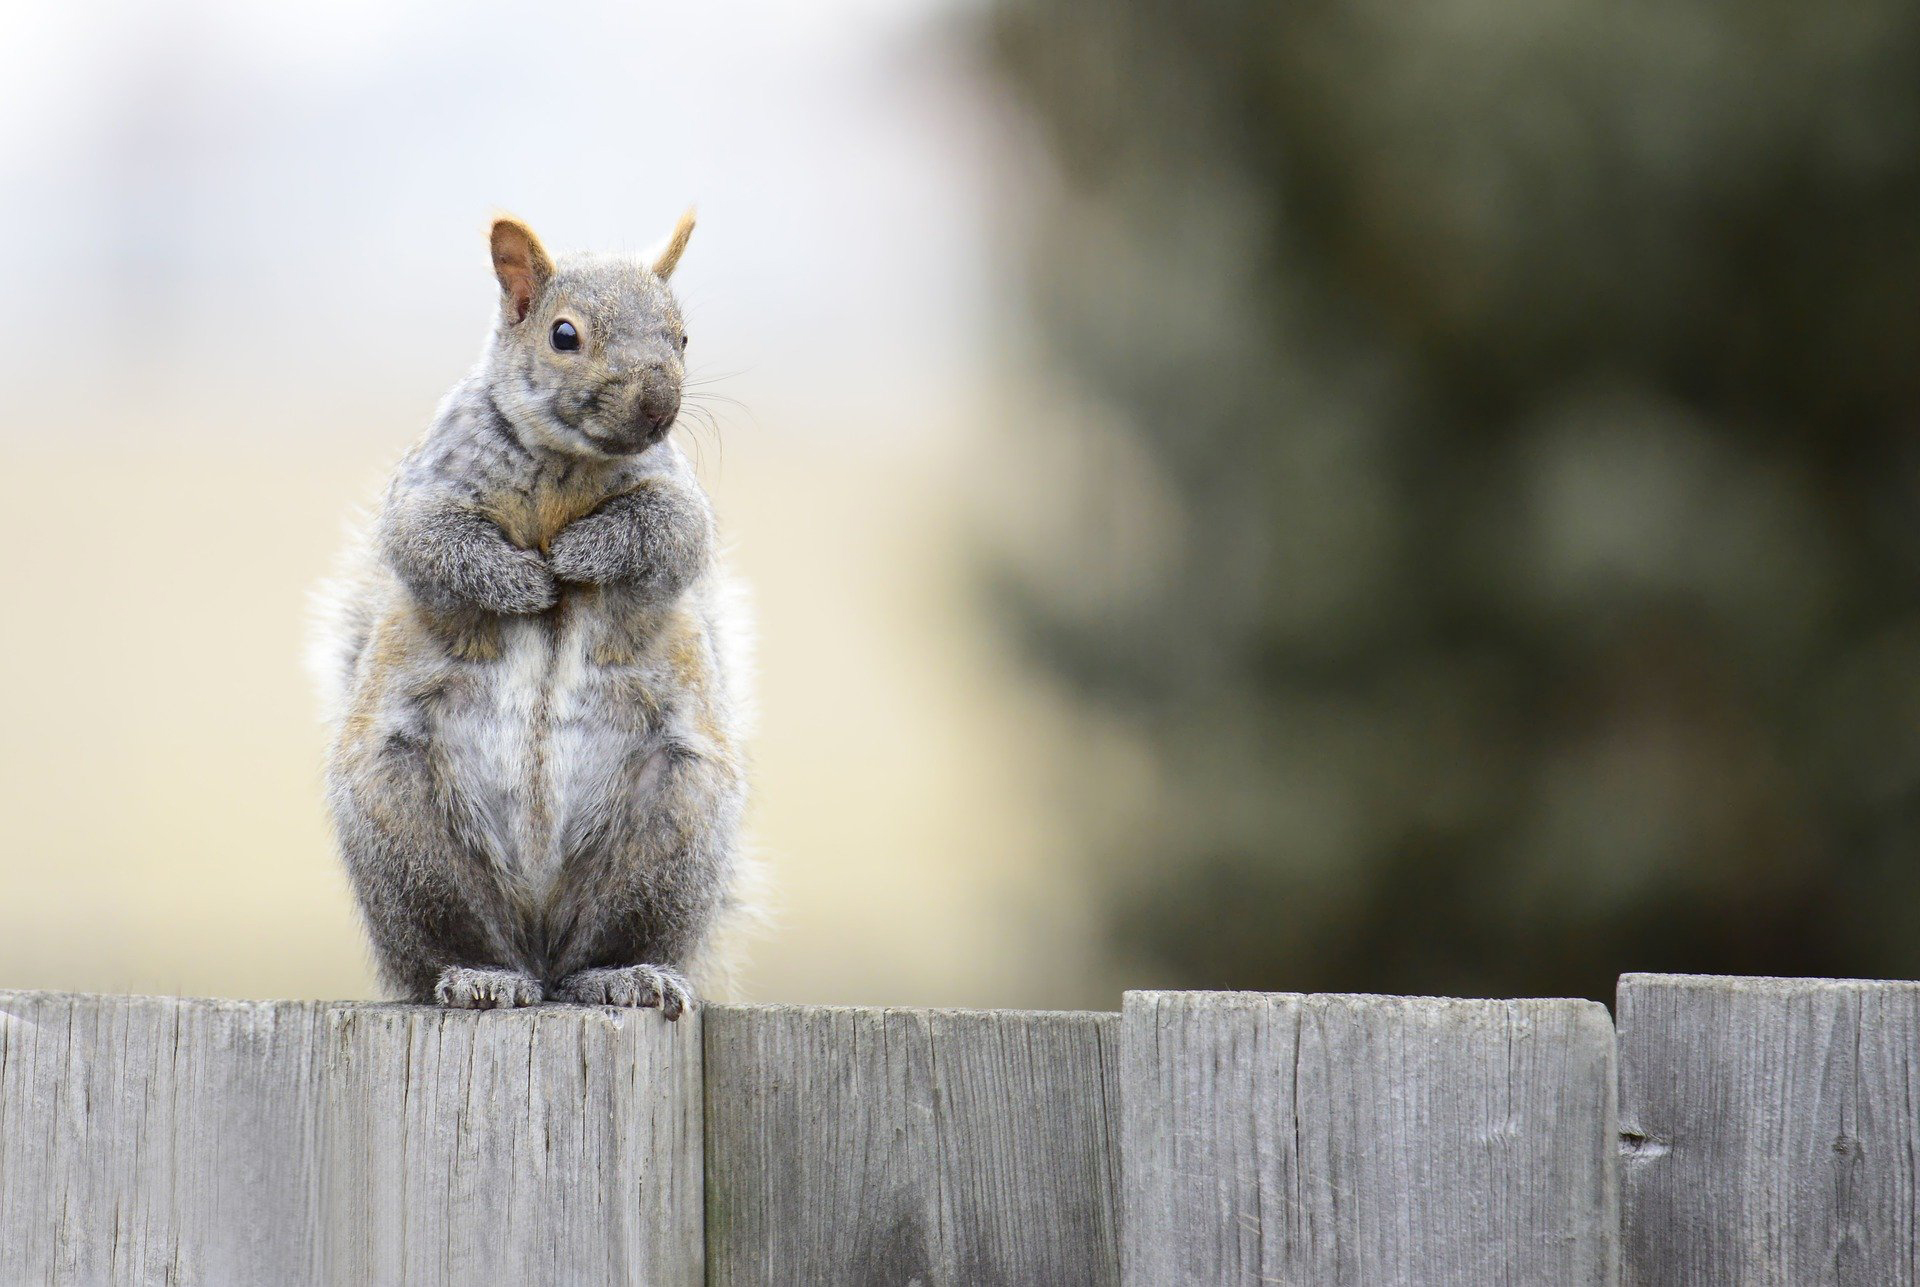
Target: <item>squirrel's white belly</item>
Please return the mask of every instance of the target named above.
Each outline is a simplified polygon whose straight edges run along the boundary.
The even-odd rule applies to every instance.
[[[587,612],[565,612],[502,622],[500,657],[485,664],[488,677],[467,717],[451,721],[439,731],[456,780],[465,783],[496,861],[517,874],[537,900],[544,897],[564,858],[564,840],[595,800],[606,801],[631,752],[625,733],[593,714],[597,708],[588,691],[595,679],[588,654],[592,622]]]

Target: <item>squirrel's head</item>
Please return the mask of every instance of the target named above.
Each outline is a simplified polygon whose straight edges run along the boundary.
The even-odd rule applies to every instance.
[[[695,218],[689,209],[658,252],[637,259],[611,255],[567,255],[556,264],[526,224],[503,217],[491,229],[492,262],[501,290],[500,308],[487,360],[488,387],[499,407],[533,445],[577,456],[620,456],[643,452],[666,436],[679,412],[687,338],[679,308],[666,283],[690,238]]]

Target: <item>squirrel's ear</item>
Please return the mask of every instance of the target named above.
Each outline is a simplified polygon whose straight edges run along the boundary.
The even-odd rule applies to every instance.
[[[502,217],[493,223],[490,236],[492,263],[502,290],[502,311],[513,325],[524,320],[553,270],[552,261],[531,229],[517,220]]]
[[[669,278],[685,249],[695,225],[695,210],[690,206],[687,211],[681,216],[668,239],[657,249],[647,253],[652,271],[663,280]]]

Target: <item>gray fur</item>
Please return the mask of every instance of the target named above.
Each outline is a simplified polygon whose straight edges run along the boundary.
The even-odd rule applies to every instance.
[[[495,225],[495,265],[504,236],[532,243],[500,269],[503,305],[481,364],[445,398],[430,429],[399,466],[359,560],[335,589],[319,663],[333,724],[326,783],[335,828],[386,986],[400,998],[471,1007],[532,1004],[546,998],[658,1007],[674,1018],[691,1002],[687,974],[712,967],[710,940],[735,901],[744,779],[743,630],[719,564],[712,509],[686,460],[666,436],[680,403],[683,337],[677,305],[660,276],[630,259],[580,255],[552,265],[522,226]],[[564,317],[582,336],[579,352],[556,351],[549,328]]]

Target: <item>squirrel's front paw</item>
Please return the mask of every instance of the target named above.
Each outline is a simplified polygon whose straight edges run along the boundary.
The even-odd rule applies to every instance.
[[[633,966],[586,969],[570,975],[559,985],[556,999],[588,1004],[651,1008],[658,1007],[666,1019],[677,1020],[693,1003],[692,991],[686,979],[674,970],[659,966],[638,964]]]
[[[539,982],[526,974],[506,969],[449,966],[442,970],[433,994],[438,1004],[450,1008],[480,1009],[507,1008],[535,1005],[543,1000],[543,991]]]
[[[543,612],[554,605],[558,596],[558,587],[554,576],[540,556],[529,551],[516,551],[514,556],[490,571],[478,594],[483,606],[497,613],[512,615],[528,615]]]
[[[564,528],[553,540],[549,554],[552,572],[557,578],[570,582],[599,585],[622,580],[631,574],[630,561],[619,527],[605,515],[596,514],[579,519]]]

